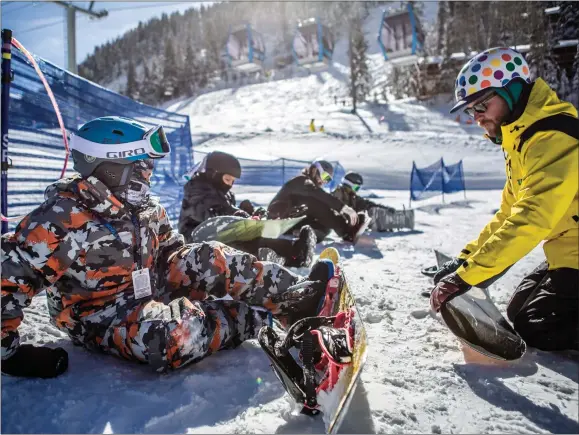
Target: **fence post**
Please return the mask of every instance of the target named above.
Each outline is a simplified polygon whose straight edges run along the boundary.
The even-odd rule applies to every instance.
[[[464,197],[465,201],[467,199],[466,194],[466,187],[464,175],[462,159],[460,162],[460,172],[463,189]]]
[[[411,208],[412,194],[412,184],[415,168],[416,168],[415,161],[413,161],[413,165],[412,167],[410,179],[409,196],[409,209]]]
[[[8,174],[7,171],[9,166],[8,161],[8,151],[9,139],[8,135],[9,129],[9,112],[10,90],[10,83],[12,79],[11,64],[11,55],[12,33],[11,29],[3,29],[1,33],[2,39],[2,65],[1,82],[2,88],[1,111],[1,173],[0,177],[1,185],[1,201],[0,208],[3,216],[8,216],[7,189]],[[1,226],[1,234],[8,232],[8,222],[2,221]]]
[[[441,163],[441,185],[442,201],[443,205],[445,203],[444,194],[444,174],[445,168],[443,159],[442,156],[440,161]]]

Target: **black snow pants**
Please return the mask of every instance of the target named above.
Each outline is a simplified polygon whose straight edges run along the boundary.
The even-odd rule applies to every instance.
[[[579,350],[579,270],[570,268],[562,268],[549,270],[546,260],[522,280],[512,296],[507,308],[507,315],[516,330],[528,345],[544,351]]]
[[[282,239],[260,238],[262,237],[247,241],[237,241],[229,242],[228,245],[235,248],[249,253],[257,257],[260,248],[267,248],[271,249],[281,256],[287,259],[291,259],[295,254],[294,243],[292,240]]]

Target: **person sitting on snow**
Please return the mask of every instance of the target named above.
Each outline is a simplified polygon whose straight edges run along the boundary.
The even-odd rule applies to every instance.
[[[273,218],[284,218],[304,215],[308,216],[299,225],[310,225],[316,233],[318,242],[322,241],[332,229],[346,241],[353,241],[365,222],[366,215],[362,213],[358,214],[354,209],[344,204],[340,200],[323,190],[322,186],[330,182],[333,176],[333,166],[325,160],[316,160],[309,166],[303,169],[301,174],[288,181],[273,198],[268,207],[269,216]]]
[[[180,368],[220,350],[234,348],[244,341],[255,337],[262,325],[269,324],[271,314],[287,326],[306,316],[315,316],[329,277],[333,272],[326,261],[317,262],[311,270],[308,283],[299,290],[289,288],[300,281],[300,277],[275,263],[259,262],[254,256],[216,242],[185,245],[182,236],[172,228],[165,209],[148,193],[155,160],[169,154],[170,146],[161,127],[149,129],[136,121],[120,117],[102,117],[83,124],[70,142],[76,175],[57,181],[46,190],[46,200],[21,220],[14,232],[2,235],[1,268],[2,373],[15,376],[50,378],[61,374],[68,368],[68,355],[65,350],[20,343],[19,329],[24,311],[36,294],[45,289],[51,321],[69,336],[74,344],[149,365],[157,372]],[[228,295],[230,300],[219,299]]]
[[[179,220],[178,228],[187,243],[193,242],[192,231],[201,223],[207,219],[217,216],[236,216],[249,219],[252,215],[259,218],[266,217],[267,211],[261,207],[254,210],[253,206],[247,199],[240,204],[240,208],[236,207],[235,197],[231,189],[235,181],[241,177],[242,170],[239,160],[231,154],[218,151],[213,151],[207,155],[200,165],[194,169],[191,177],[184,187],[184,193]],[[249,241],[243,241],[227,242],[228,245],[252,254],[258,256],[260,248],[268,248],[285,259],[285,267],[309,267],[313,258],[315,246],[315,234],[312,228],[306,225],[302,227],[298,237],[292,240],[265,238],[259,237]]]
[[[520,53],[510,48],[494,48],[478,54],[465,64],[457,78],[455,89],[457,103],[450,112],[462,110],[486,131],[486,137],[505,152],[507,178],[499,210],[475,240],[468,243],[457,257],[444,265],[435,277],[436,286],[431,295],[431,307],[437,311],[452,298],[467,291],[473,286],[487,286],[543,241],[546,259],[519,284],[507,307],[507,315],[516,330],[529,346],[548,351],[579,349],[579,216],[578,203],[579,122],[576,109],[572,104],[562,101],[542,78],[531,81],[528,64]]]
[[[361,197],[357,194],[363,184],[363,177],[358,173],[352,172],[348,172],[344,177],[341,184],[331,193],[343,203],[349,206],[357,212],[367,211],[372,220],[370,224],[370,228],[375,231],[381,232],[386,231],[393,231],[387,227],[388,220],[388,216],[392,216],[396,211],[394,208],[379,204]]]

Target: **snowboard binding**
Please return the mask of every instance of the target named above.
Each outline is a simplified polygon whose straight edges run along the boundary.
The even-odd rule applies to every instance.
[[[317,397],[320,391],[330,392],[337,383],[342,368],[352,362],[354,337],[355,332],[351,321],[353,317],[353,311],[336,313],[339,305],[341,279],[339,267],[334,266],[326,285],[325,294],[317,310],[318,316],[302,318],[291,325],[283,337],[279,336],[271,327],[265,326],[259,331],[258,338],[260,344],[270,360],[272,368],[286,390],[295,401],[303,405],[301,412],[308,415],[315,415],[319,413]],[[299,351],[296,361],[290,351],[293,347]]]
[[[349,327],[348,313],[339,312],[337,316],[327,317],[313,317],[305,318],[297,322],[289,328],[285,337],[281,337],[269,326],[262,327],[258,335],[259,343],[269,358],[272,368],[286,390],[295,401],[303,405],[301,412],[308,415],[316,415],[320,412],[317,397],[320,391],[331,391],[337,383],[341,369],[352,362],[354,329]],[[290,352],[292,348],[299,349],[299,354],[296,361]]]

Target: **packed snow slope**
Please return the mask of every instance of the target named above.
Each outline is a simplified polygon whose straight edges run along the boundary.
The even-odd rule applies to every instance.
[[[454,255],[477,234],[498,208],[504,177],[502,151],[484,140],[478,127],[457,123],[447,113],[449,101],[421,103],[412,100],[362,105],[355,116],[340,101],[346,96],[347,70],[338,64],[327,72],[207,94],[192,101],[177,102],[173,108],[190,115],[197,151],[224,150],[245,158],[272,159],[280,157],[307,160],[320,156],[338,160],[349,170],[359,170],[368,181],[363,194],[373,193],[381,203],[400,208],[408,202],[408,186],[412,160],[421,168],[443,157],[448,164],[463,159],[468,190],[465,200],[462,193],[412,203],[416,214],[416,229],[364,236],[357,246],[346,244],[333,237],[317,247],[318,254],[325,246],[336,246],[344,261],[344,267],[367,327],[369,356],[342,431],[352,433],[578,433],[579,364],[566,357],[530,349],[519,363],[506,368],[466,365],[458,342],[436,316],[430,313],[428,300],[419,293],[432,287],[431,280],[420,273],[421,268],[434,264],[433,248]],[[55,380],[29,380],[2,376],[2,433],[323,433],[322,419],[297,414],[255,340],[251,340],[234,350],[224,351],[169,375],[155,375],[147,367],[75,347],[65,335],[49,323],[44,292],[34,298],[20,327],[22,342],[64,347],[70,354],[69,371]],[[503,312],[517,283],[545,257],[539,246],[489,289],[494,300]],[[266,206],[279,187],[235,186],[237,200],[247,198]],[[379,74],[386,67],[375,52],[370,58],[376,82],[385,78]],[[327,132],[307,133],[311,118]],[[295,270],[306,276],[307,269]]]
[[[190,102],[184,101],[168,108],[190,115],[192,135],[196,144],[195,151],[227,150],[239,157],[254,159],[294,158],[306,160],[322,157],[339,161],[349,170],[363,170],[368,187],[392,189],[407,189],[413,161],[420,167],[428,166],[443,157],[446,163],[451,164],[463,159],[468,189],[500,189],[504,184],[504,157],[500,149],[483,138],[481,130],[475,125],[467,125],[464,114],[461,123],[456,122],[455,117],[448,115],[449,99],[442,97],[434,101],[420,102],[413,99],[395,101],[387,103],[364,103],[358,107],[357,114],[351,114],[350,100],[346,98],[347,76],[340,71],[343,67],[338,64],[332,66],[328,71],[281,81],[275,81],[205,94]],[[311,118],[315,120],[316,127],[324,126],[325,132],[310,133],[308,129]],[[383,62],[377,55],[373,55],[374,63]]]
[[[500,199],[500,191],[468,192],[468,199],[448,198],[446,205],[434,198],[416,208],[416,230],[365,236],[363,243],[354,247],[334,240],[318,246],[318,253],[326,246],[337,246],[344,260],[344,266],[367,326],[369,354],[352,406],[343,427],[343,432],[422,433],[578,433],[578,364],[564,357],[530,349],[520,363],[508,368],[481,367],[465,364],[457,341],[436,316],[429,313],[428,300],[419,294],[433,285],[419,270],[434,263],[433,248],[455,254],[490,218]],[[2,433],[318,433],[324,431],[322,419],[297,414],[255,340],[248,341],[237,349],[220,352],[196,364],[166,375],[153,374],[147,367],[73,346],[65,335],[50,325],[43,292],[26,311],[21,331],[23,342],[64,347],[71,355],[68,373],[54,380],[32,380],[2,377]],[[541,249],[535,249],[529,256],[514,266],[491,290],[492,297],[503,312],[515,286],[523,276],[544,258]],[[258,192],[239,189],[238,195],[264,205],[272,195],[274,187]],[[406,191],[375,191],[382,203],[397,204],[406,200]]]

